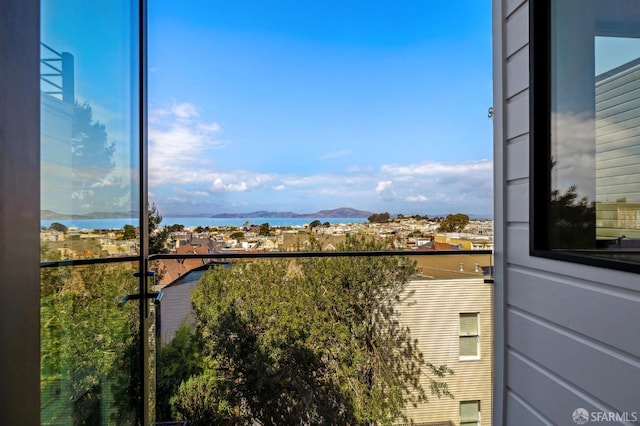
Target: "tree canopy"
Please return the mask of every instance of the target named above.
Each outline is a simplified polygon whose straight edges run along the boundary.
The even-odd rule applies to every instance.
[[[174,416],[194,424],[210,424],[212,420],[242,424],[257,422],[266,425],[297,424],[340,424],[363,425],[373,422],[388,424],[403,418],[403,407],[427,400],[427,390],[438,396],[450,393],[442,378],[452,372],[445,366],[437,367],[425,361],[407,327],[398,322],[396,306],[407,297],[406,284],[415,271],[415,263],[404,256],[331,257],[292,259],[264,259],[254,262],[240,262],[229,268],[218,268],[205,274],[192,296],[195,319],[195,338],[199,343],[202,370],[181,382],[171,399]],[[353,251],[386,249],[385,242],[350,236],[338,249]],[[418,379],[426,374],[431,380],[430,389],[424,390]]]
[[[68,227],[58,222],[53,222],[50,226],[49,228],[56,231],[65,233],[68,231]]]
[[[380,223],[389,221],[390,215],[387,211],[383,213],[379,213],[373,214],[368,217],[368,221],[371,223]]]
[[[313,229],[314,228],[322,226],[322,222],[321,221],[316,219],[309,224],[309,228]]]
[[[444,220],[440,222],[439,229],[440,232],[462,232],[469,222],[469,216],[461,213],[455,214],[449,214]]]
[[[133,225],[127,224],[125,224],[123,228],[123,238],[124,240],[128,240],[135,239],[136,237],[136,229]]]
[[[269,236],[270,234],[270,227],[269,223],[264,223],[260,225],[259,231],[259,235],[264,236]]]
[[[169,231],[167,227],[159,228],[163,218],[154,202],[153,204],[149,206],[148,213],[148,227],[149,249],[149,254],[164,253],[168,252],[165,245],[167,239],[169,235]]]
[[[108,413],[108,421],[117,424],[135,424],[136,407],[139,403],[138,369],[139,345],[137,330],[137,305],[132,303],[119,307],[118,302],[124,295],[135,292],[138,284],[130,267],[118,264],[79,267],[41,268],[41,340],[41,378],[42,417],[46,424],[99,424],[104,413]],[[43,253],[44,258],[53,259],[54,254]]]

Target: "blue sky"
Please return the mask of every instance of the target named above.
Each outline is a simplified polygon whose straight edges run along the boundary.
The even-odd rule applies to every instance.
[[[453,2],[423,1],[193,1],[156,0],[149,2],[149,196],[164,215],[270,210],[309,213],[324,209],[351,207],[375,212],[435,214],[454,212],[489,215],[492,209],[492,123],[486,113],[492,102],[491,35],[491,2],[474,0]]]

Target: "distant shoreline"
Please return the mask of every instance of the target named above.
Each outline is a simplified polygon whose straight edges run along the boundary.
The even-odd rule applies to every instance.
[[[169,226],[175,224],[183,225],[186,227],[242,227],[247,221],[249,225],[259,225],[266,223],[273,227],[301,227],[314,221],[318,220],[323,223],[328,222],[332,224],[364,223],[368,221],[366,218],[326,218],[322,217],[300,218],[249,217],[237,218],[186,217],[185,217],[164,217],[160,226]],[[139,226],[139,220],[132,218],[108,218],[106,219],[51,219],[41,220],[41,227],[48,227],[55,222],[60,223],[68,227],[74,227],[80,229],[88,229],[92,230],[101,229],[123,229],[124,225],[128,225]]]

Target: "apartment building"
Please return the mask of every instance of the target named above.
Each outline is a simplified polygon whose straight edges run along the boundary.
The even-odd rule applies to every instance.
[[[491,424],[492,412],[493,319],[493,284],[481,278],[423,279],[411,280],[406,290],[412,293],[412,297],[399,307],[399,321],[410,328],[411,337],[418,340],[418,346],[427,360],[435,365],[446,365],[455,372],[445,379],[454,398],[429,396],[429,401],[414,407],[407,407],[406,414],[417,424],[452,424],[457,426],[467,424]],[[426,390],[429,385],[427,376],[423,375],[421,383]],[[453,256],[438,256],[445,258]]]

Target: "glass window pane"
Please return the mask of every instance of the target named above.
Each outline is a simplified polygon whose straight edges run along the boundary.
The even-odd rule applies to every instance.
[[[460,403],[460,414],[461,422],[478,421],[479,401],[464,401]]]
[[[468,313],[464,314],[460,314],[460,336],[469,335],[478,335],[478,314],[474,313]]]
[[[592,254],[633,261],[640,261],[640,135],[638,129],[640,122],[640,3],[631,0],[587,1],[557,1],[551,1],[550,126],[550,147],[548,163],[550,178],[548,248],[553,250],[586,251]]]
[[[41,23],[41,213],[42,237],[53,253],[69,259],[110,257],[136,254],[139,247],[139,235],[135,230],[139,215],[139,98],[138,21],[137,2],[123,1],[43,0]]]
[[[474,336],[468,337],[460,337],[460,356],[478,356],[478,337]]]
[[[137,374],[139,361],[138,326],[138,305],[135,301],[119,305],[122,296],[136,292],[138,281],[133,275],[138,264],[119,263],[115,264],[69,267],[41,268],[41,424],[137,424],[136,418],[140,397]]]

